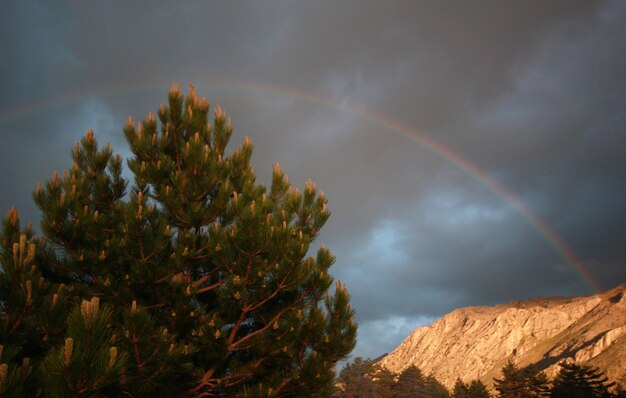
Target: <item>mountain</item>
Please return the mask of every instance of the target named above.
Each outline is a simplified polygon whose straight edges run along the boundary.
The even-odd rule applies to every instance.
[[[567,360],[594,365],[605,371],[610,380],[626,385],[626,283],[608,291],[586,297],[552,297],[510,302],[502,305],[459,308],[444,316],[430,325],[416,329],[392,352],[381,360],[380,364],[394,373],[399,373],[411,365],[416,365],[426,374],[432,374],[448,388],[452,388],[458,376],[465,381],[479,379],[487,385],[492,387],[494,377],[499,377],[502,367],[511,359],[521,367],[534,363],[550,377],[555,376],[560,361]]]

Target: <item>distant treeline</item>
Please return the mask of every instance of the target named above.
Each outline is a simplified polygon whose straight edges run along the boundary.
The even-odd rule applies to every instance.
[[[501,377],[494,379],[494,392],[490,393],[484,383],[479,380],[464,382],[458,378],[451,392],[432,375],[425,375],[418,367],[410,366],[398,375],[394,374],[378,365],[377,361],[358,357],[354,361],[346,365],[341,371],[336,385],[337,389],[336,398],[495,398],[537,398],[541,397],[564,398],[626,398],[626,391],[622,386],[610,381],[602,371],[594,367],[563,362],[556,377],[551,380],[542,372],[531,366],[520,368],[513,362],[509,362],[502,368]]]

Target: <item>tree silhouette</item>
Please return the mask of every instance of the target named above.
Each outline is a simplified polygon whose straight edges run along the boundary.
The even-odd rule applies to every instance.
[[[587,365],[580,365],[573,363],[561,362],[559,372],[554,380],[551,393],[551,397],[556,398],[605,398],[614,396],[608,391],[616,383],[609,383],[607,377],[597,368]]]
[[[512,361],[508,361],[506,365],[502,368],[502,379],[494,379],[495,383],[494,386],[500,397],[505,398],[526,398],[545,397],[549,395],[549,389],[547,377],[542,372],[538,372],[532,365],[521,369]]]
[[[449,398],[450,394],[444,385],[437,380],[434,376],[430,375],[431,376],[426,377],[425,382],[424,397],[441,398]]]
[[[405,369],[398,377],[393,388],[393,398],[410,398],[423,396],[426,385],[426,381],[420,369],[413,365]]]
[[[469,391],[468,398],[490,398],[490,395],[484,383],[483,383],[479,380],[473,380],[470,384],[468,389]]]
[[[390,398],[392,395],[392,388],[395,380],[392,373],[376,364],[373,360],[356,357],[352,363],[349,363],[341,370],[337,384],[338,390],[335,396],[339,398]]]
[[[458,378],[455,383],[451,396],[453,397],[451,398],[469,398],[470,396],[469,386],[465,383],[459,378]]]

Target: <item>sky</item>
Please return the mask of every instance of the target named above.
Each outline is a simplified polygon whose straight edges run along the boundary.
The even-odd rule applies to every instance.
[[[252,162],[259,182],[269,183],[272,163],[278,162],[297,187],[311,177],[326,194],[332,215],[316,241],[331,249],[337,260],[330,273],[347,285],[359,325],[358,344],[352,356],[375,357],[394,349],[411,331],[461,306],[488,305],[538,296],[585,295],[626,283],[626,1],[512,1],[502,2],[380,1],[321,1],[103,2],[8,0],[0,16],[0,212],[16,205],[23,221],[38,224],[40,215],[30,196],[36,185],[71,164],[70,147],[92,127],[98,140],[125,156],[129,154],[121,128],[130,114],[136,121],[160,107],[172,83],[190,84],[214,106],[220,104],[233,119],[232,148],[249,135],[255,146]]]

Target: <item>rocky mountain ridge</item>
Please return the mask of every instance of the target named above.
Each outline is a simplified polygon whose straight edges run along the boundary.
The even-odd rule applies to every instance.
[[[429,325],[417,329],[396,349],[380,361],[380,365],[397,374],[412,365],[418,366],[425,374],[432,374],[450,389],[458,377],[465,381],[479,379],[489,386],[493,384],[493,377],[499,377],[502,366],[510,359],[520,366],[534,364],[552,378],[558,370],[558,363],[564,360],[590,364],[604,370],[610,379],[626,385],[626,283],[613,289],[593,295],[581,297],[550,297],[519,301],[493,306],[466,307],[455,310]]]

